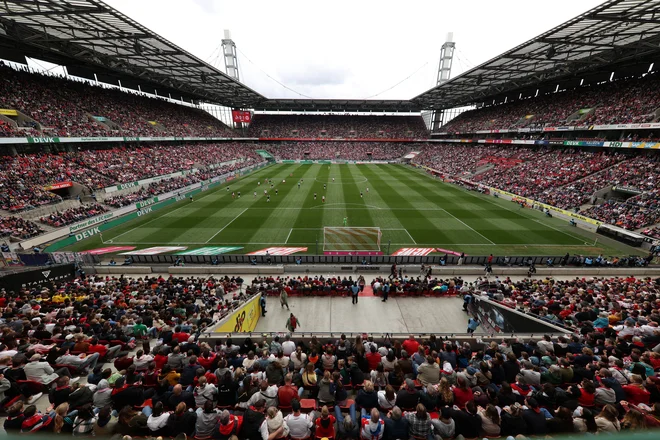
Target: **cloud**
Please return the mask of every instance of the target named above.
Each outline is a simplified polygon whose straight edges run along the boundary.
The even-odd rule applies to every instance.
[[[350,76],[348,69],[341,66],[332,66],[306,65],[298,67],[282,69],[278,69],[277,74],[280,81],[287,85],[312,86],[332,86],[345,84]]]
[[[213,0],[192,0],[192,3],[198,5],[201,10],[206,13],[213,13],[217,12],[216,6],[216,2]]]

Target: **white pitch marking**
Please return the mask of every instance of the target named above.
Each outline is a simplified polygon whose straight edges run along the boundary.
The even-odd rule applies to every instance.
[[[205,243],[205,244],[209,242],[219,234],[227,227],[232,223],[250,208],[245,208],[244,210],[235,217],[228,223],[215,234],[208,240]]]

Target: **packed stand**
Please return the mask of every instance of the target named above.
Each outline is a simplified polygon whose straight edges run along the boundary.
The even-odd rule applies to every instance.
[[[552,189],[563,186],[583,177],[599,171],[615,164],[622,159],[621,155],[580,151],[546,149],[541,149],[530,159],[514,167],[506,168],[497,167],[474,177],[473,181],[506,190],[521,196],[530,198],[549,204],[574,204],[576,200],[565,200],[558,196],[556,200]]]
[[[193,168],[197,162],[204,166],[213,165],[236,159],[242,159],[243,166],[257,163],[260,158],[251,144],[232,143],[220,144],[185,145],[181,146],[166,145],[143,147],[132,149],[123,147],[104,150],[88,150],[71,153],[67,156],[81,166],[87,167],[117,183],[125,183],[176,172]]]
[[[17,239],[24,240],[38,235],[44,231],[35,222],[18,217],[11,216],[9,217],[0,217],[0,237],[12,237]]]
[[[322,137],[337,138],[390,138],[394,139],[415,138],[428,138],[428,132],[421,116],[370,116],[348,115],[313,115],[309,114],[287,115],[255,114],[248,130],[248,136],[274,138],[318,138]]]
[[[182,176],[151,183],[147,186],[142,188],[137,191],[125,194],[109,197],[103,200],[104,204],[117,208],[130,205],[157,195],[173,191],[211,179],[214,177],[233,172],[240,168],[246,166],[242,161],[231,165],[226,165]]]
[[[482,145],[443,144],[441,145],[428,145],[423,147],[420,154],[414,158],[414,162],[452,176],[468,176],[475,172],[478,167],[490,164],[503,167],[514,166],[521,161],[532,159],[535,153],[532,149],[521,147]]]
[[[97,203],[84,205],[67,209],[61,212],[58,211],[42,217],[40,218],[40,222],[53,227],[60,227],[81,221],[88,218],[94,217],[107,211],[105,207]]]
[[[626,202],[608,201],[600,205],[594,205],[580,212],[584,215],[625,229],[635,230],[646,226],[655,224],[660,222],[660,210],[647,209],[635,204]]]
[[[270,146],[266,149],[277,159],[292,160],[356,160],[360,161],[379,160],[392,160],[400,158],[416,147],[409,144],[368,142],[347,142],[337,141],[335,142],[285,142]]]
[[[0,209],[16,212],[48,204],[61,202],[62,198],[53,192],[46,190],[45,187],[53,184],[70,181],[79,183],[93,188],[97,188],[110,185],[112,181],[83,166],[77,164],[68,159],[66,154],[52,154],[45,153],[39,154],[8,156],[0,156]]]
[[[655,227],[651,228],[648,228],[641,232],[643,233],[643,234],[655,239],[660,240],[660,227]]]
[[[238,279],[88,277],[43,290],[0,292],[2,313],[0,363],[4,368],[0,384],[8,414],[3,426],[7,432],[73,433],[77,436],[188,436],[227,439],[234,435],[241,439],[318,438],[385,440],[401,438],[432,439],[555,435],[589,433],[633,433],[660,426],[660,380],[654,371],[660,368],[658,314],[659,281],[633,278],[554,280],[479,280],[472,285],[457,279],[455,288],[465,295],[466,308],[477,295],[488,295],[491,299],[577,330],[574,334],[533,340],[505,339],[483,344],[480,339],[462,343],[431,336],[379,341],[368,335],[298,338],[294,335],[219,340],[213,344],[199,340],[200,332],[248,298],[235,291],[244,280]],[[33,403],[47,392],[51,408],[42,414]],[[81,386],[76,376],[87,375],[89,385]],[[152,349],[139,341],[159,339]],[[116,373],[103,365],[114,359]],[[247,290],[257,293],[254,282]]]
[[[0,107],[17,110],[31,117],[42,126],[43,134],[62,137],[79,136],[153,136],[230,137],[234,134],[228,127],[205,111],[187,106],[172,103],[163,99],[151,98],[137,92],[130,92],[104,86],[93,85],[86,81],[67,79],[61,77],[18,70],[2,65],[0,69]],[[120,129],[113,129],[115,123]]]
[[[511,101],[505,104],[493,105],[462,113],[444,126],[440,128],[440,132],[457,133],[473,133],[480,130],[496,130],[522,128],[538,128],[571,125],[579,126],[652,122],[656,118],[655,111],[660,108],[660,76],[656,72],[639,79],[626,79],[595,86],[585,86],[574,89],[516,101]],[[581,120],[568,121],[569,117],[578,111],[594,109]]]
[[[369,283],[365,280],[364,276],[352,277],[331,276],[325,277],[321,275],[314,276],[282,277],[264,276],[253,278],[251,285],[252,289],[268,296],[280,296],[283,290],[287,296],[353,296],[354,285],[358,292],[364,292],[365,287],[369,286],[374,295],[380,296],[383,292],[387,292],[388,296],[420,296],[424,295],[443,296],[456,295],[458,279],[449,279],[445,280],[431,277],[428,271],[430,267],[423,266],[418,277],[401,274],[397,277],[390,279],[386,277],[376,277]]]
[[[589,203],[594,192],[609,186],[617,186],[642,191],[654,190],[660,177],[658,169],[659,158],[655,156],[643,155],[630,158],[619,153],[613,153],[622,161],[611,167],[597,173],[592,174],[579,180],[546,192],[546,196],[557,206],[561,208],[567,208],[579,206]],[[643,196],[646,202],[651,194]]]

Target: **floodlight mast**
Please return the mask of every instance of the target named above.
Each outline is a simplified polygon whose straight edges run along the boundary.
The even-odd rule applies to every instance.
[[[235,80],[240,81],[239,71],[238,66],[238,62],[235,42],[231,38],[231,34],[230,30],[224,30],[224,37],[222,41],[222,45],[225,65],[226,73]]]
[[[455,46],[455,42],[453,40],[453,32],[448,32],[446,42],[442,45],[440,53],[440,58],[436,86],[439,86],[450,79],[452,65]],[[432,131],[437,131],[443,123],[444,110],[433,110],[432,127]]]
[[[222,40],[222,44],[225,67],[226,74],[237,81],[240,81],[239,67],[238,64],[236,44],[232,39],[230,30],[224,29],[224,37]],[[233,122],[235,128],[245,128],[244,124],[240,122]]]

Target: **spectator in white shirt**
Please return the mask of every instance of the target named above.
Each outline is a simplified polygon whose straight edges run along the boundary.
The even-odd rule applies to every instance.
[[[300,402],[295,398],[291,403],[292,410],[293,412],[285,417],[285,421],[289,429],[289,434],[292,440],[299,440],[306,439],[311,437],[311,429],[313,426],[313,419],[307,414],[301,413],[300,408]]]

